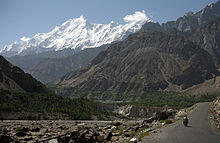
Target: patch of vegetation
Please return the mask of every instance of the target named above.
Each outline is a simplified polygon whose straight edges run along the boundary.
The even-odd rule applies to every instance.
[[[134,131],[132,131],[129,133],[131,137],[134,137],[137,133]]]
[[[119,129],[119,135],[120,135],[124,136],[124,132],[123,131],[128,127],[126,126],[122,125],[124,126],[120,126]]]
[[[139,133],[141,134],[138,136],[138,140],[142,140],[145,136],[149,135],[149,132],[146,131],[146,132]]]
[[[43,113],[43,118],[47,120],[47,113],[62,113],[67,115],[72,119],[91,119],[92,115],[99,116],[106,114],[108,114],[108,112],[104,111],[104,109],[99,109],[99,104],[91,100],[81,98],[77,99],[64,98],[60,96],[55,95],[51,93],[50,94],[46,94],[30,93],[14,91],[2,90],[0,90],[0,112],[4,113],[5,112],[28,112],[39,113]],[[24,115],[21,117],[18,118],[20,119],[37,119],[37,118],[31,115]],[[1,115],[0,119],[4,119],[4,114],[0,114]]]
[[[18,132],[19,131],[21,131],[21,129],[22,128],[18,127],[14,130]]]
[[[163,123],[167,124],[171,124],[173,121],[169,119],[167,119],[163,121],[165,122]]]
[[[195,95],[182,95],[178,93],[157,92],[157,94],[145,95],[147,96],[143,99],[138,101],[133,102],[119,103],[119,105],[124,105],[131,104],[137,106],[146,106],[150,107],[154,106],[161,107],[165,106],[181,108],[189,107],[197,103],[202,102],[209,102],[214,100],[216,96],[215,94],[211,94]]]
[[[7,134],[9,132],[7,128],[3,128],[2,131],[3,134]]]
[[[199,102],[209,102],[214,100],[216,96],[215,94],[192,95],[184,95],[184,93],[177,92],[159,91],[133,91],[122,90],[122,91],[114,89],[115,90],[97,91],[91,91],[80,89],[74,89],[74,93],[73,90],[70,88],[64,90],[68,91],[70,97],[78,97],[76,98],[82,97],[86,97],[89,95],[95,99],[100,100],[123,101],[123,102],[118,104],[119,106],[121,105],[125,105],[130,104],[138,106],[147,106],[151,107],[154,106],[161,107],[166,106],[182,108],[189,107]]]
[[[79,129],[77,130],[81,130],[85,129],[85,126],[81,125],[80,125],[76,127]]]

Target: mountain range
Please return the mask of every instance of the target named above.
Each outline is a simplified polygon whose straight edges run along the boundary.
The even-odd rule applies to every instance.
[[[218,69],[219,67],[219,44],[220,12],[220,2],[209,5],[197,13],[188,13],[174,21],[168,22],[161,25],[157,23],[148,22],[142,27],[141,31],[131,35],[123,41],[111,45],[107,50],[102,52],[91,61],[89,65],[78,70],[74,71],[55,81],[52,85],[60,95],[85,96],[85,97],[101,99],[114,99],[114,95],[121,96],[125,96],[130,95],[134,96],[141,95],[146,95],[151,91],[171,91],[182,92],[187,90],[210,79],[216,79],[219,75]],[[213,87],[217,89],[219,87],[215,86]]]
[[[16,41],[12,44],[5,46],[3,50],[0,53],[0,54],[4,56],[9,57],[16,55],[28,55],[46,52],[51,51],[57,51],[70,48],[75,50],[73,51],[78,51],[82,50],[86,48],[92,48],[101,46],[105,44],[109,44],[115,41],[120,41],[127,37],[131,33],[137,32],[146,21],[151,21],[145,14],[144,12],[135,12],[134,15],[129,15],[124,17],[125,24],[120,24],[112,21],[108,24],[95,24],[88,21],[85,17],[81,16],[75,19],[71,19],[67,21],[60,26],[55,27],[53,30],[47,33],[39,33],[31,38],[27,37],[22,37],[20,42],[16,42]],[[134,17],[139,17],[135,19],[130,19],[131,16]]]
[[[214,4],[211,4],[207,6],[198,12],[194,13],[190,12],[187,13],[183,16],[179,18],[175,21],[170,21],[161,25],[159,23],[155,23],[149,22],[143,25],[141,29],[141,31],[156,31],[165,32],[171,34],[176,34],[181,35],[188,38],[200,46],[204,49],[209,52],[209,53],[213,58],[217,67],[220,65],[220,59],[219,61],[220,53],[219,49],[220,51],[219,45],[220,47],[219,34],[219,28],[220,7],[220,2],[218,2]]]
[[[140,93],[143,91],[156,90],[169,90],[173,91],[175,90],[180,91],[205,81],[212,78],[216,75],[216,68],[213,60],[210,54],[182,36],[174,35],[158,32],[139,32],[128,37],[125,41],[114,44],[105,51],[100,53],[96,58],[94,58],[88,66],[76,71],[70,73],[53,83],[60,87],[65,88],[69,87],[71,92],[78,90],[89,92],[98,92],[102,93],[107,91],[119,93],[130,92]],[[64,93],[68,95],[72,93]]]
[[[130,34],[138,31],[141,27],[146,21],[151,21],[145,14],[144,12],[136,12],[132,15],[128,15],[124,17],[125,24],[123,25],[112,21],[108,24],[97,24],[91,23],[86,19],[82,16],[78,18],[74,19],[70,19],[60,26],[55,28],[50,32],[37,34],[31,38],[21,38],[21,42],[16,42],[10,45],[6,46],[0,53],[6,57],[12,63],[17,66],[21,67],[24,71],[33,75],[37,79],[44,83],[48,83],[53,81],[61,77],[70,72],[88,64],[100,51],[106,50],[108,43],[112,43],[123,40]]]

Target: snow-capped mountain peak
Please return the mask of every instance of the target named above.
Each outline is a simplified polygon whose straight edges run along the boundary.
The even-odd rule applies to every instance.
[[[5,46],[3,50],[0,53],[5,56],[24,55],[31,54],[40,53],[48,51],[56,51],[64,49],[69,48],[77,50],[81,50],[87,48],[97,47],[106,44],[122,40],[130,34],[135,32],[139,30],[143,24],[147,21],[151,21],[150,17],[147,17],[144,11],[140,12],[136,12],[132,15],[128,15],[124,17],[125,24],[120,24],[116,22],[112,21],[108,24],[97,24],[91,23],[82,15],[78,18],[74,19],[70,19],[65,22],[60,26],[56,26],[53,30],[47,33],[39,33],[32,37],[31,38],[27,37],[22,37],[19,42],[15,42],[12,44]]]

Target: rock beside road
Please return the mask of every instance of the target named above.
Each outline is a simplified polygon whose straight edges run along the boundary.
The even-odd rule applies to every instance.
[[[3,120],[5,121],[0,121],[0,143],[17,142],[35,142],[58,143],[68,143],[72,142],[77,143],[88,143],[86,142],[92,143],[99,142],[97,143],[104,142],[120,142],[129,140],[132,136],[136,135],[133,133],[138,130],[143,129],[149,126],[141,123],[143,122],[139,122],[121,121],[113,121],[109,122],[96,121],[98,122],[92,121],[85,122],[83,121],[64,121],[60,120],[52,121],[44,121],[46,120],[38,121],[34,121],[16,120],[12,121],[8,120]],[[129,134],[128,138],[125,134]]]
[[[211,103],[210,110],[212,114],[211,117],[213,120],[213,124],[216,128],[220,130],[220,97],[218,97]]]
[[[133,137],[140,141],[142,138],[150,133],[153,133],[155,129],[159,128],[167,124],[166,121],[169,120],[173,121],[175,116],[177,112],[176,110],[164,110],[159,112],[155,112],[153,116],[149,118],[130,120],[103,121],[88,121],[54,120],[38,120],[34,121],[28,120],[8,120],[0,121],[0,141],[11,142],[35,142],[58,143],[68,143],[72,142],[77,143],[85,143],[89,142],[92,143],[99,142],[97,143],[104,142],[110,143],[113,142],[123,142],[130,141]]]

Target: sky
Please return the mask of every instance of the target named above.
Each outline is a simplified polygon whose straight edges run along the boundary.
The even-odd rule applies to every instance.
[[[127,15],[133,14],[137,11],[145,11],[146,15],[152,19],[155,22],[163,23],[169,21],[174,20],[183,15],[187,12],[191,11],[196,12],[200,10],[210,3],[214,3],[219,0],[0,0],[0,51],[6,45],[13,43],[15,41],[19,41],[23,37],[31,37],[38,33],[42,33],[51,31],[55,26],[59,26],[63,23],[69,19],[77,18],[82,15],[89,21],[93,23],[107,24],[111,21],[114,21],[123,24],[124,22],[123,18]]]

